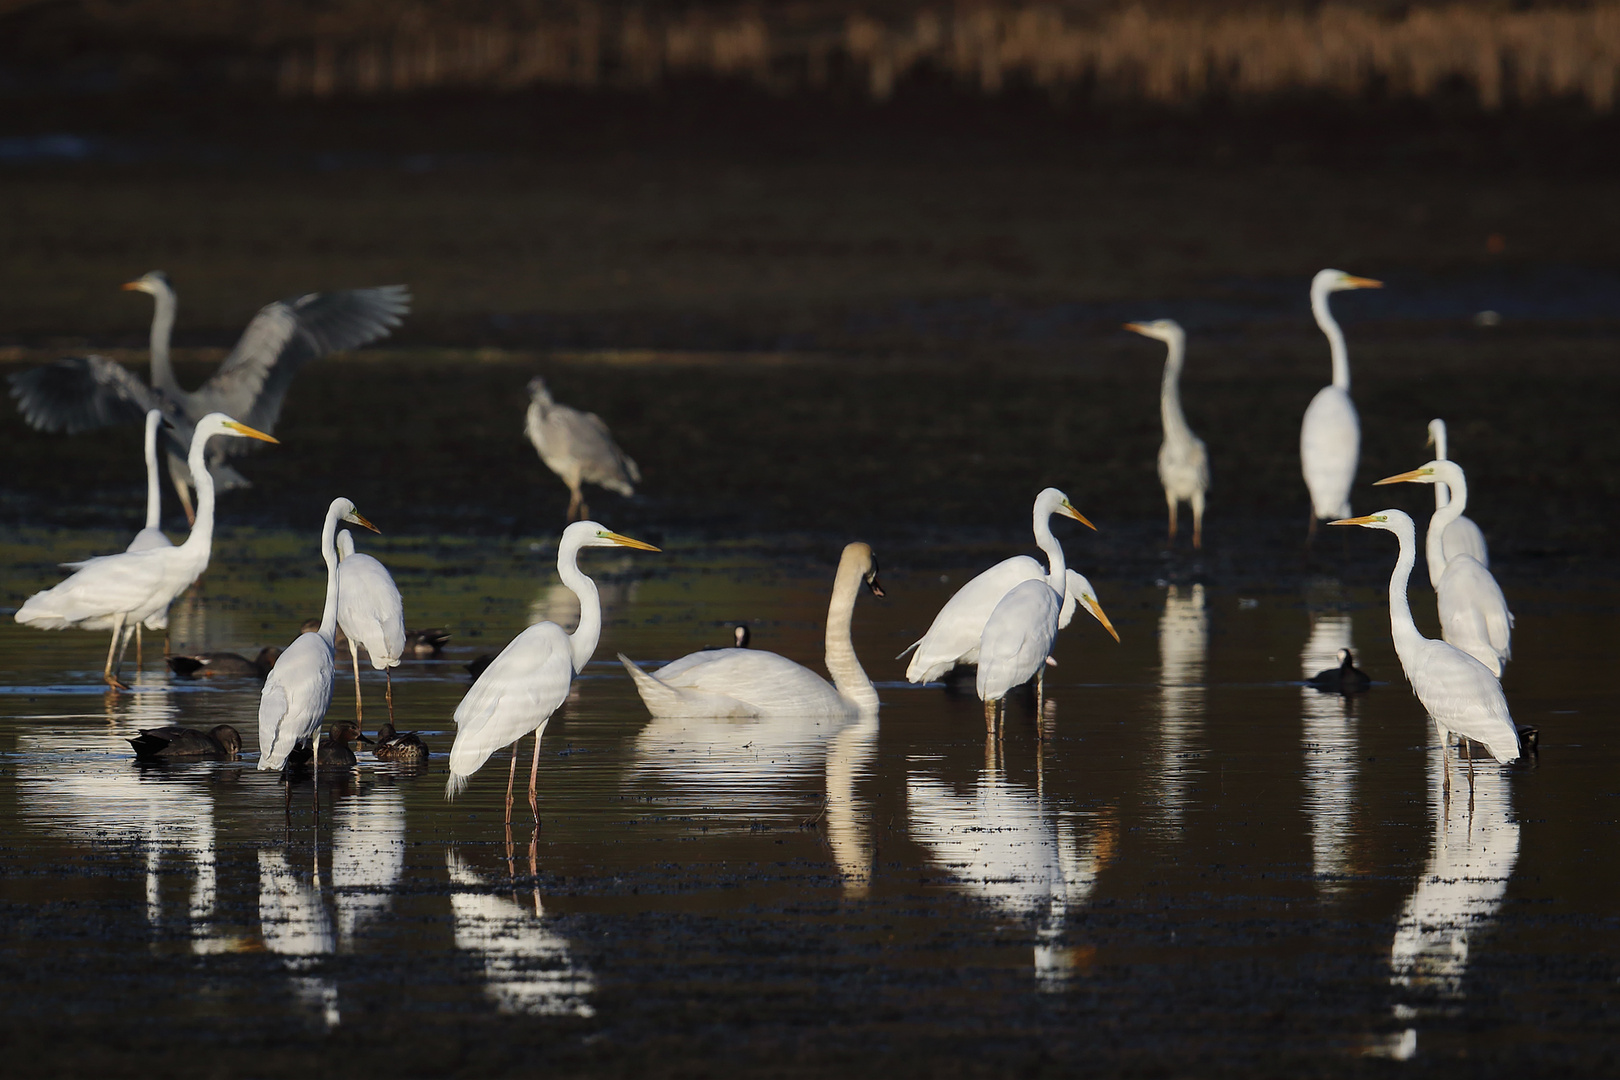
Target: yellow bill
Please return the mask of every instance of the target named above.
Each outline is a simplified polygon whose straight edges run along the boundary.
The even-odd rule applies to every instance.
[[[380,530],[367,519],[357,511],[353,511],[352,513],[346,516],[346,520],[362,526],[380,535]]]
[[[1141,334],[1146,332],[1146,328],[1141,323],[1130,322],[1123,325],[1123,329]]]
[[[1060,504],[1059,512],[1080,522],[1096,532],[1096,526],[1092,523],[1066,500]]]
[[[1116,642],[1120,641],[1119,635],[1097,600],[1090,596],[1082,596],[1081,601],[1087,609],[1110,634]]]
[[[1382,515],[1376,514],[1353,518],[1330,521],[1326,524],[1333,525],[1365,525],[1383,522],[1387,519]]]
[[[1354,288],[1382,288],[1384,283],[1379,280],[1347,275],[1344,279],[1344,283],[1347,287]]]
[[[619,545],[639,550],[658,552],[662,550],[651,544],[609,531],[601,533],[602,538],[607,539]]]
[[[226,420],[224,425],[241,435],[279,445],[279,440],[270,435],[234,420]]]
[[[1433,471],[1428,466],[1418,469],[1388,477],[1375,482],[1373,486],[1377,486],[1404,482],[1420,482],[1433,475]]]

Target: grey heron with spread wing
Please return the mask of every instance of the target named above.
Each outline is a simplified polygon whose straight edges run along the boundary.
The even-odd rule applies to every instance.
[[[642,480],[638,466],[615,442],[606,424],[596,415],[556,403],[542,379],[537,376],[526,386],[532,400],[526,413],[525,432],[545,465],[562,479],[572,492],[566,520],[586,519],[590,512],[581,492],[582,484],[588,482],[626,496],[634,495],[634,485]]]
[[[165,274],[154,270],[122,288],[150,294],[155,302],[150,341],[151,385],[120,364],[97,355],[64,358],[11,376],[11,393],[26,421],[35,429],[71,434],[141,418],[151,409],[160,409],[174,429],[165,433],[169,473],[190,521],[194,520],[186,455],[196,421],[211,412],[223,412],[264,433],[273,431],[292,379],[306,361],[373,342],[389,334],[410,310],[410,292],[402,285],[308,294],[268,304],[258,312],[226,359],[205,383],[192,392],[179,387],[170,359],[169,345],[177,298]],[[241,449],[220,444],[209,448],[208,467],[219,491],[247,486],[249,482],[224,460]]]

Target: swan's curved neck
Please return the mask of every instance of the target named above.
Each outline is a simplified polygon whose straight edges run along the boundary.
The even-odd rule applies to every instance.
[[[1444,505],[1438,507],[1431,516],[1425,538],[1425,555],[1432,585],[1437,589],[1446,564],[1443,542],[1445,530],[1464,513],[1467,503],[1467,493],[1466,480],[1454,475],[1450,480],[1450,497]]]
[[[1407,523],[1394,531],[1400,544],[1399,556],[1389,583],[1389,601],[1392,637],[1397,654],[1409,678],[1418,647],[1425,639],[1414,622],[1408,599],[1409,579],[1415,564],[1416,548],[1414,530]]]
[[[1179,381],[1183,366],[1185,346],[1184,339],[1178,335],[1170,338],[1161,384],[1161,416],[1166,443],[1189,443],[1193,437],[1182,410],[1179,394]]]
[[[575,674],[582,672],[596,650],[600,637],[602,623],[599,593],[594,581],[578,569],[577,560],[581,544],[565,540],[559,549],[557,568],[561,580],[578,598],[580,606],[580,619],[575,631],[569,636],[572,668]]]
[[[170,358],[170,342],[177,304],[175,292],[163,286],[153,293],[154,309],[149,341],[152,386],[172,394],[182,392],[175,377]]]
[[[1063,550],[1051,529],[1050,519],[1054,509],[1043,504],[1037,504],[1033,517],[1033,529],[1037,545],[1047,557],[1049,566],[1048,582],[1054,590],[1061,595],[1065,590],[1066,561]]]
[[[1332,385],[1347,392],[1350,388],[1350,374],[1345,341],[1342,331],[1329,310],[1329,292],[1324,289],[1313,289],[1311,297],[1312,311],[1318,325],[1329,341],[1332,364]]]
[[[321,552],[327,568],[328,577],[326,593],[319,632],[330,645],[335,641],[338,593],[338,559],[334,541],[337,523],[341,515],[335,509],[328,512],[323,528],[321,543]]]
[[[144,454],[147,478],[146,528],[155,528],[159,526],[161,518],[161,493],[158,464],[157,437],[162,418],[157,415],[149,415],[145,435]]]
[[[878,706],[878,695],[855,653],[852,638],[852,622],[855,603],[863,581],[864,569],[859,560],[847,556],[841,561],[835,580],[828,612],[825,635],[825,664],[839,693],[863,709]]]
[[[204,569],[209,557],[215,513],[215,489],[212,477],[207,467],[206,456],[207,437],[194,436],[187,456],[192,485],[196,492],[196,513],[191,532],[183,546],[194,553],[200,548]]]

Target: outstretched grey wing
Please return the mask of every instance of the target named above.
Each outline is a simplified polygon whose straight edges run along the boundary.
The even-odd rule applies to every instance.
[[[39,430],[72,434],[120,423],[140,421],[149,409],[164,407],[159,394],[122,365],[99,355],[66,358],[10,375],[11,393],[28,425]]]
[[[273,431],[290,383],[303,363],[337,351],[360,347],[386,336],[410,310],[410,290],[402,284],[382,287],[311,294],[266,305],[254,318],[230,355],[193,397],[196,416],[216,409],[266,433]],[[232,445],[230,451],[245,449]]]

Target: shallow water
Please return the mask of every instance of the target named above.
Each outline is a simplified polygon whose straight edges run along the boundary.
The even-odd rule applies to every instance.
[[[1599,675],[1619,597],[1610,585],[1514,593],[1519,620],[1506,686],[1518,720],[1542,728],[1540,755],[1517,766],[1455,767],[1449,803],[1441,797],[1438,748],[1392,654],[1382,589],[1320,576],[1263,594],[1205,583],[1152,586],[1094,578],[1123,640],[1117,645],[1083,616],[1060,638],[1043,713],[1014,705],[1003,738],[988,739],[977,699],[903,684],[899,653],[975,565],[914,570],[880,550],[888,599],[858,602],[855,643],[884,701],[878,719],[845,723],[650,721],[614,653],[656,662],[729,639],[729,622],[750,619],[758,646],[816,666],[835,547],[805,559],[672,541],[664,554],[586,555],[607,603],[601,648],[546,736],[538,770],[542,829],[532,834],[520,776],[515,836],[502,833],[504,754],[492,759],[457,803],[442,800],[452,710],[470,681],[461,665],[536,619],[572,617],[543,546],[395,539],[371,546],[397,570],[412,624],[454,629],[444,660],[405,663],[394,680],[399,727],[418,730],[436,754],[424,771],[372,761],[321,782],[318,823],[307,783],[294,787],[288,820],[279,777],[255,771],[257,683],[173,679],[149,661],[129,694],[105,695],[98,680],[103,638],[0,625],[0,812],[10,824],[0,854],[6,998],[17,1054],[61,1068],[287,1072],[343,1051],[348,1073],[449,1075],[533,1069],[678,1073],[835,1067],[900,1073],[1119,1070],[1201,1061],[1212,1071],[1354,1072],[1391,1056],[1459,1072],[1504,1071],[1532,1061],[1601,1073],[1612,1059],[1617,956],[1610,688]],[[320,597],[306,537],[264,531],[237,536],[171,618],[177,650],[284,644]],[[124,740],[142,726],[238,726],[248,752],[234,763],[140,766]],[[1300,685],[1347,645],[1378,682],[1349,702]],[[365,668],[368,728],[384,715],[381,679]],[[353,708],[345,663],[331,716]]]

